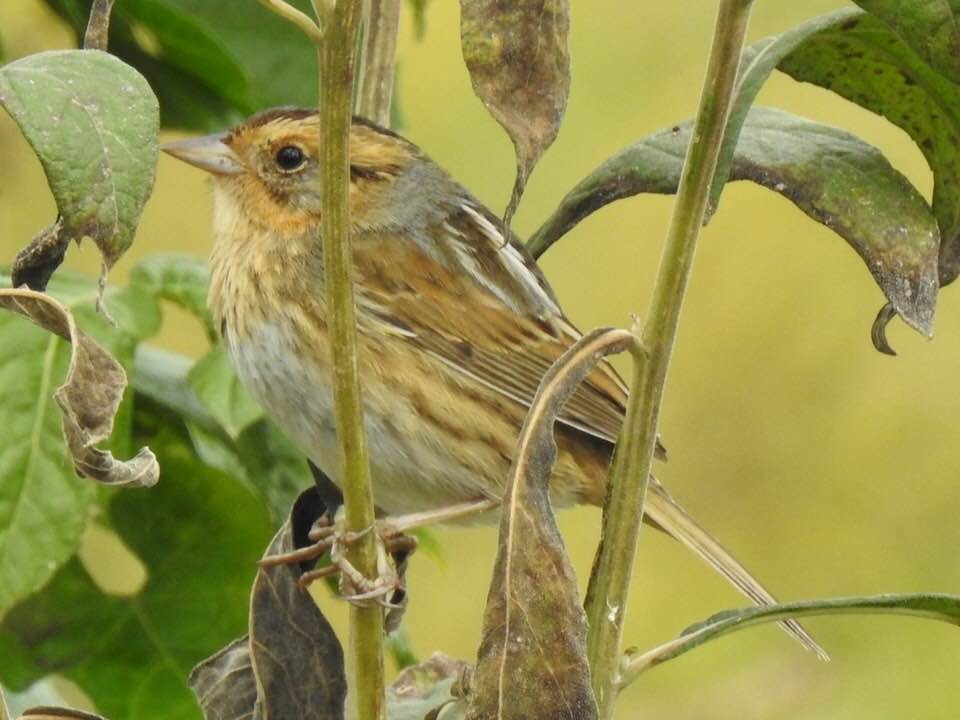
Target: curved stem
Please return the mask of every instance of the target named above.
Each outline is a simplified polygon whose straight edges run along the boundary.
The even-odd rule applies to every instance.
[[[319,47],[323,41],[323,34],[320,26],[308,15],[283,0],[258,0],[260,4],[266,7],[298,27]]]
[[[698,112],[659,269],[648,321],[641,338],[648,361],[636,364],[624,426],[611,471],[609,496],[604,510],[603,535],[597,553],[585,603],[589,623],[588,652],[600,720],[611,719],[618,689],[623,620],[641,522],[643,502],[654,452],[657,424],[665,380],[677,329],[683,299],[733,97],[734,84],[745,37],[752,0],[721,0],[706,77]]]

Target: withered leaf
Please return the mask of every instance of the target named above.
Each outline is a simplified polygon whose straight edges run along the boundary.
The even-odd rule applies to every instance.
[[[558,453],[552,430],[560,409],[603,355],[632,348],[638,339],[626,330],[598,329],[584,336],[551,367],[544,377],[523,426],[508,481],[500,525],[499,548],[487,602],[477,668],[471,683],[469,720],[501,720],[538,718],[589,720],[598,716],[590,681],[590,672],[586,657],[586,619],[578,596],[576,580],[557,526],[549,498],[550,477]]]
[[[459,689],[472,667],[466,663],[437,652],[424,662],[403,670],[386,690],[388,720],[437,720],[442,717],[446,720],[463,717],[467,705]]]
[[[251,593],[249,635],[234,642],[195,668],[189,678],[190,687],[197,696],[207,720],[284,720],[289,717],[304,720],[338,720],[343,717],[346,686],[342,648],[330,625],[309,594],[297,584],[303,569],[295,564],[259,568]],[[291,552],[298,544],[293,538],[301,536],[298,519],[317,516],[323,507],[315,487],[302,492],[295,502],[289,518],[274,537],[265,552],[265,556]]]
[[[110,15],[115,0],[94,0],[91,7],[83,45],[85,49],[92,49],[106,51],[108,46]]]
[[[56,222],[43,230],[25,247],[20,250],[15,257],[11,269],[11,280],[14,287],[25,285],[31,289],[39,291],[45,291],[52,275],[63,262],[69,243],[69,237],[62,233],[62,220],[58,218]]]
[[[475,92],[491,114],[506,131],[514,144],[517,160],[517,175],[512,194],[503,221],[508,226],[518,205],[528,178],[539,159],[556,137],[564,114],[570,86],[570,62],[568,46],[569,12],[567,0],[461,0],[461,36],[462,50]]]
[[[189,677],[189,685],[195,694],[207,720],[251,720],[257,700],[257,688],[250,657],[249,637],[245,635],[231,643],[217,653],[195,667]]]
[[[126,385],[126,375],[122,367],[108,352],[77,328],[72,315],[66,307],[48,295],[26,289],[2,289],[0,293],[0,306],[29,318],[36,324],[70,342],[72,346],[72,356],[66,379],[53,395],[61,411],[63,432],[71,458],[78,473],[109,485],[144,487],[155,485],[159,477],[159,468],[155,455],[147,448],[143,448],[129,461],[118,460],[110,453],[95,446],[109,437]]]

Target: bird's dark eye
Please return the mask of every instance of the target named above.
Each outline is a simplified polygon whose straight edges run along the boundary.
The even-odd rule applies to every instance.
[[[305,156],[302,150],[298,147],[292,145],[288,145],[279,149],[275,157],[277,164],[282,170],[291,171],[298,169],[305,162]]]

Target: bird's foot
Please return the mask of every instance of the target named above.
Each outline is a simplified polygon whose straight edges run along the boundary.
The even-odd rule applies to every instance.
[[[300,564],[314,561],[329,553],[330,563],[322,567],[303,572],[298,581],[301,587],[306,588],[316,581],[339,573],[341,596],[347,601],[362,605],[377,604],[391,608],[398,606],[391,598],[402,597],[404,592],[401,567],[417,545],[416,538],[404,534],[384,520],[379,520],[362,532],[349,532],[344,529],[342,519],[333,519],[326,513],[316,520],[308,535],[313,544],[287,553],[273,555],[259,561],[262,567]],[[346,558],[349,546],[372,531],[376,535],[377,573],[376,578],[367,578]]]

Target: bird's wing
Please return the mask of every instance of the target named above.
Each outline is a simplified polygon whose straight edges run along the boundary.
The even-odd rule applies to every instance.
[[[582,335],[563,315],[552,292],[532,258],[514,238],[505,242],[499,221],[477,203],[466,201],[427,232],[434,244],[412,254],[408,239],[381,233],[376,243],[358,242],[355,250],[368,253],[356,266],[367,275],[362,284],[364,295],[358,301],[382,320],[392,323],[411,344],[434,356],[459,373],[528,407],[547,368]],[[617,440],[623,421],[627,388],[612,367],[602,360],[571,397],[558,419],[561,423],[611,443]],[[441,236],[446,241],[441,245],[435,241]]]

